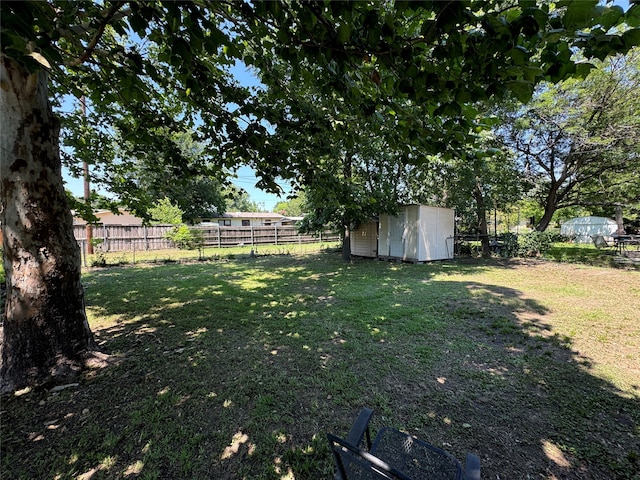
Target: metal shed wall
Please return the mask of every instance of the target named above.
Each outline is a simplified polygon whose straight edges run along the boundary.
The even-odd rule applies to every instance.
[[[453,258],[454,217],[456,213],[451,209],[421,205],[409,205],[401,207],[398,216],[381,215],[379,228],[378,255],[383,258],[390,258],[408,261],[427,261],[447,259]]]
[[[353,255],[373,258],[377,257],[378,239],[377,241],[378,225],[374,220],[361,224],[357,229],[352,231],[350,236],[351,252]]]
[[[561,234],[564,235],[574,237],[576,243],[591,243],[593,235],[601,235],[607,237],[615,234],[618,230],[618,226],[615,220],[605,217],[588,216],[586,217],[578,217],[568,220],[561,225]]]

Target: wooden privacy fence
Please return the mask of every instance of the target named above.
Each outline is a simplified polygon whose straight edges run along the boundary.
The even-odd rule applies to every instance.
[[[254,246],[259,245],[278,245],[338,241],[340,236],[332,232],[325,232],[315,235],[299,234],[296,226],[282,225],[240,227],[209,225],[200,225],[192,227],[203,232],[204,247],[216,247],[220,248],[244,245]],[[139,226],[117,225],[100,225],[93,227],[93,237],[97,250],[105,252],[155,250],[175,248],[174,243],[166,238],[166,234],[176,226],[172,225]],[[84,252],[86,244],[86,227],[82,225],[74,225],[74,235]]]

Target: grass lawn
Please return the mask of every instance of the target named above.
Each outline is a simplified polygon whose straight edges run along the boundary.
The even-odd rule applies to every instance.
[[[58,391],[42,388],[2,397],[2,479],[330,479],[334,468],[324,432],[345,434],[362,405],[375,409],[374,426],[397,426],[446,449],[462,460],[467,450],[480,455],[485,479],[589,479],[640,478],[640,271],[531,260],[475,259],[420,265],[361,260],[345,265],[334,250],[316,253],[245,257],[179,264],[153,264],[93,270],[85,274],[88,314],[97,340],[110,355],[108,366],[88,371],[77,384]]]
[[[227,260],[245,257],[252,255],[260,256],[281,255],[297,255],[317,252],[328,249],[335,249],[341,245],[337,242],[317,242],[319,243],[299,244],[267,245],[258,245],[254,246],[248,245],[221,248],[207,247],[199,250],[173,249],[142,251],[98,252],[91,255],[83,255],[82,260],[83,267],[118,266],[140,264],[162,264],[199,260]]]

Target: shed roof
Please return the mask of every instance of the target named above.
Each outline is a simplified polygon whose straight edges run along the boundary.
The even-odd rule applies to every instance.
[[[566,226],[575,225],[598,225],[596,226],[605,225],[617,225],[616,221],[608,217],[588,216],[583,217],[576,217],[566,221],[561,225],[568,225]]]

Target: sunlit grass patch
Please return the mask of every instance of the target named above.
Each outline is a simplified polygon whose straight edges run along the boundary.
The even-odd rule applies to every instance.
[[[637,429],[640,422],[640,388],[637,374],[640,337],[636,320],[640,307],[638,272],[527,261],[484,260],[416,265],[363,260],[344,265],[337,254],[324,253],[305,256],[287,255],[93,270],[83,276],[91,325],[99,342],[118,361],[81,379],[78,386],[58,392],[33,389],[3,403],[3,470],[16,479],[39,478],[198,478],[307,479],[330,478],[334,468],[324,435],[328,431],[345,435],[355,414],[365,405],[376,409],[375,426],[385,424],[408,430],[464,458],[466,451],[480,453],[487,477],[580,477],[585,471],[595,478],[616,478],[623,469],[634,472],[633,453],[640,452]]]

